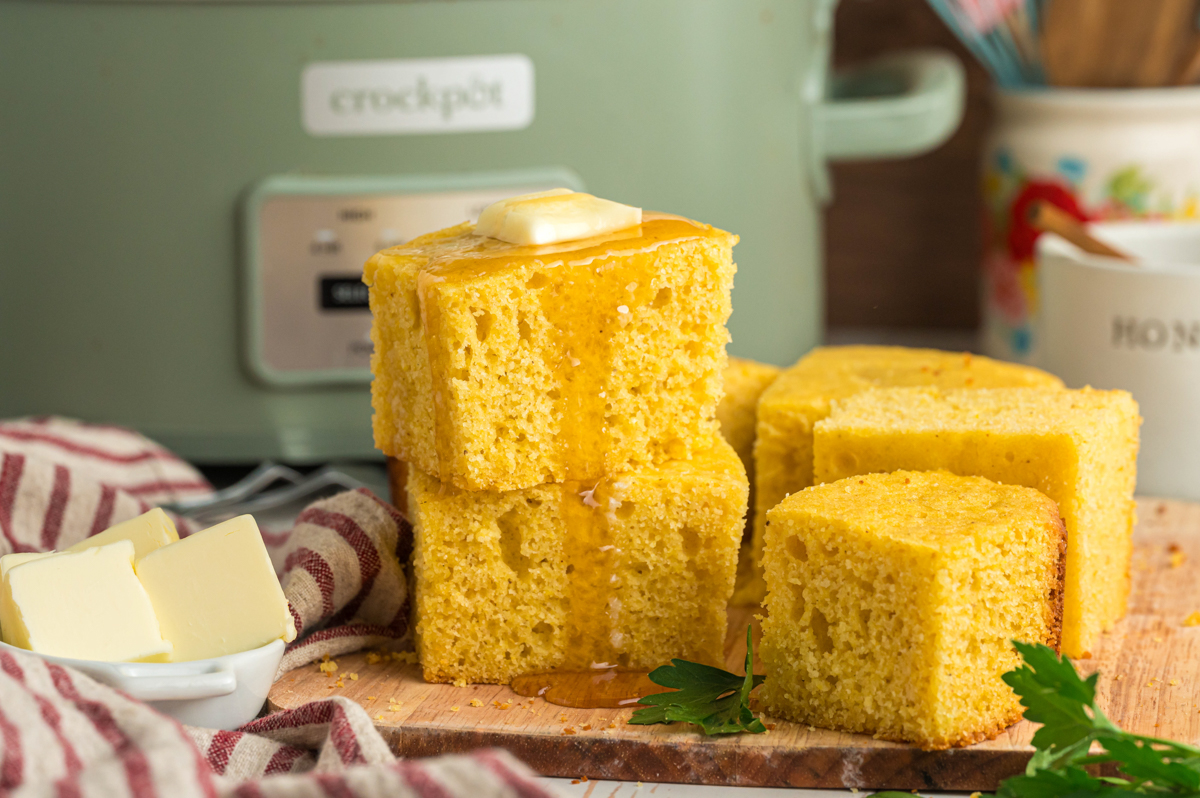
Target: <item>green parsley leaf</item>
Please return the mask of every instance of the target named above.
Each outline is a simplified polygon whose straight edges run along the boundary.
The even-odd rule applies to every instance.
[[[1023,775],[1006,779],[1000,786],[996,798],[1136,798],[1140,796],[1177,796],[1200,798],[1200,749],[1186,744],[1125,733],[1094,705],[1098,673],[1082,680],[1068,658],[1059,656],[1047,646],[1013,642],[1025,663],[1002,676],[1026,706],[1025,718],[1043,724],[1032,739],[1036,750]],[[1116,764],[1121,777],[1093,776],[1086,768],[1102,764]],[[906,793],[880,792],[870,798],[898,798]],[[1090,753],[1095,745],[1100,752]]]
[[[686,722],[698,725],[709,735],[745,732],[761,733],[767,730],[749,709],[749,696],[752,689],[763,681],[764,676],[753,676],[753,647],[750,627],[748,627],[745,677],[712,666],[673,658],[672,664],[658,668],[649,674],[650,681],[673,690],[645,696],[638,702],[646,707],[636,710],[628,723],[640,725],[677,722]]]

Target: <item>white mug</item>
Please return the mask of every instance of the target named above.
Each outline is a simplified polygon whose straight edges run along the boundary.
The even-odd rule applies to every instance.
[[[1036,364],[1060,376],[1070,386],[1129,390],[1139,404],[1143,420],[1137,491],[1142,494],[1200,500],[1200,223],[1130,222],[1091,224],[1089,228],[1096,237],[1138,258],[1137,265],[1116,259],[1086,254],[1055,235],[1044,235],[1038,243],[1038,268],[1042,303]]]

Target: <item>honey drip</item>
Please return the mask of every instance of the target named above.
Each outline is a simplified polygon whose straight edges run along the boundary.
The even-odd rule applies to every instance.
[[[615,668],[551,671],[521,675],[512,680],[511,689],[519,695],[527,697],[540,697],[550,703],[561,706],[577,708],[629,708],[635,706],[641,697],[668,690],[651,682],[647,672]]]
[[[406,255],[429,258],[417,277],[419,307],[427,346],[440,339],[441,311],[433,297],[442,285],[466,282],[493,273],[511,270],[538,278],[536,290],[542,315],[556,331],[554,343],[543,352],[546,369],[555,376],[554,414],[558,423],[553,445],[561,474],[561,515],[567,532],[564,541],[569,603],[562,666],[552,680],[591,679],[590,663],[629,664],[620,630],[621,558],[610,520],[621,500],[616,486],[600,477],[610,472],[604,459],[613,442],[612,427],[623,422],[607,393],[613,365],[613,339],[632,319],[636,307],[655,298],[645,274],[645,262],[659,246],[673,242],[727,235],[713,228],[675,216],[647,213],[639,226],[583,240],[540,246],[520,246],[468,233],[437,237],[405,247]],[[434,393],[435,438],[444,482],[457,453],[450,450],[449,436],[435,434],[447,421],[447,397]],[[596,282],[621,290],[620,298],[597,296]],[[575,694],[577,687],[562,686],[556,693]],[[578,668],[584,676],[568,677],[561,674]],[[617,674],[612,679],[622,685],[628,678]]]
[[[577,481],[568,481],[561,486],[562,496],[561,510],[566,532],[564,543],[568,572],[569,626],[562,667],[585,669],[592,662],[620,664],[623,641],[617,629],[620,613],[618,563],[619,551],[614,544],[607,514],[599,504],[607,502],[601,483],[591,487]]]

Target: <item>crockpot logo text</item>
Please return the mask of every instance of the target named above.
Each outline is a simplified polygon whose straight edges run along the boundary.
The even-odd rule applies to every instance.
[[[388,135],[522,129],[532,123],[534,112],[534,74],[532,61],[525,55],[509,55],[314,63],[305,67],[301,79],[302,121],[307,132],[313,136]]]
[[[1111,344],[1115,348],[1178,352],[1200,350],[1200,321],[1166,320],[1155,318],[1141,318],[1133,316],[1117,316],[1113,317]]]
[[[483,111],[502,108],[504,100],[502,81],[488,81],[477,76],[466,84],[437,85],[421,74],[414,83],[406,86],[385,87],[366,89],[343,89],[335,91],[330,95],[330,109],[336,114],[438,113],[444,121],[451,121],[461,111]]]

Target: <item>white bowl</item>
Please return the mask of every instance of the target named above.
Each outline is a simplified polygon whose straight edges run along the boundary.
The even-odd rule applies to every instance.
[[[178,663],[137,663],[84,660],[43,655],[0,643],[0,649],[42,657],[47,661],[79,670],[100,682],[120,690],[187,725],[231,731],[255,718],[263,706],[286,647],[282,639],[278,639],[257,649],[215,658]]]
[[[1070,386],[1129,390],[1138,402],[1144,419],[1138,465],[1138,492],[1151,495],[1200,500],[1200,223],[1138,222],[1093,223],[1089,228],[1095,236],[1139,258],[1139,265],[1084,253],[1055,235],[1042,236],[1038,245],[1039,279],[1041,284],[1040,343],[1035,363],[1060,376]]]

